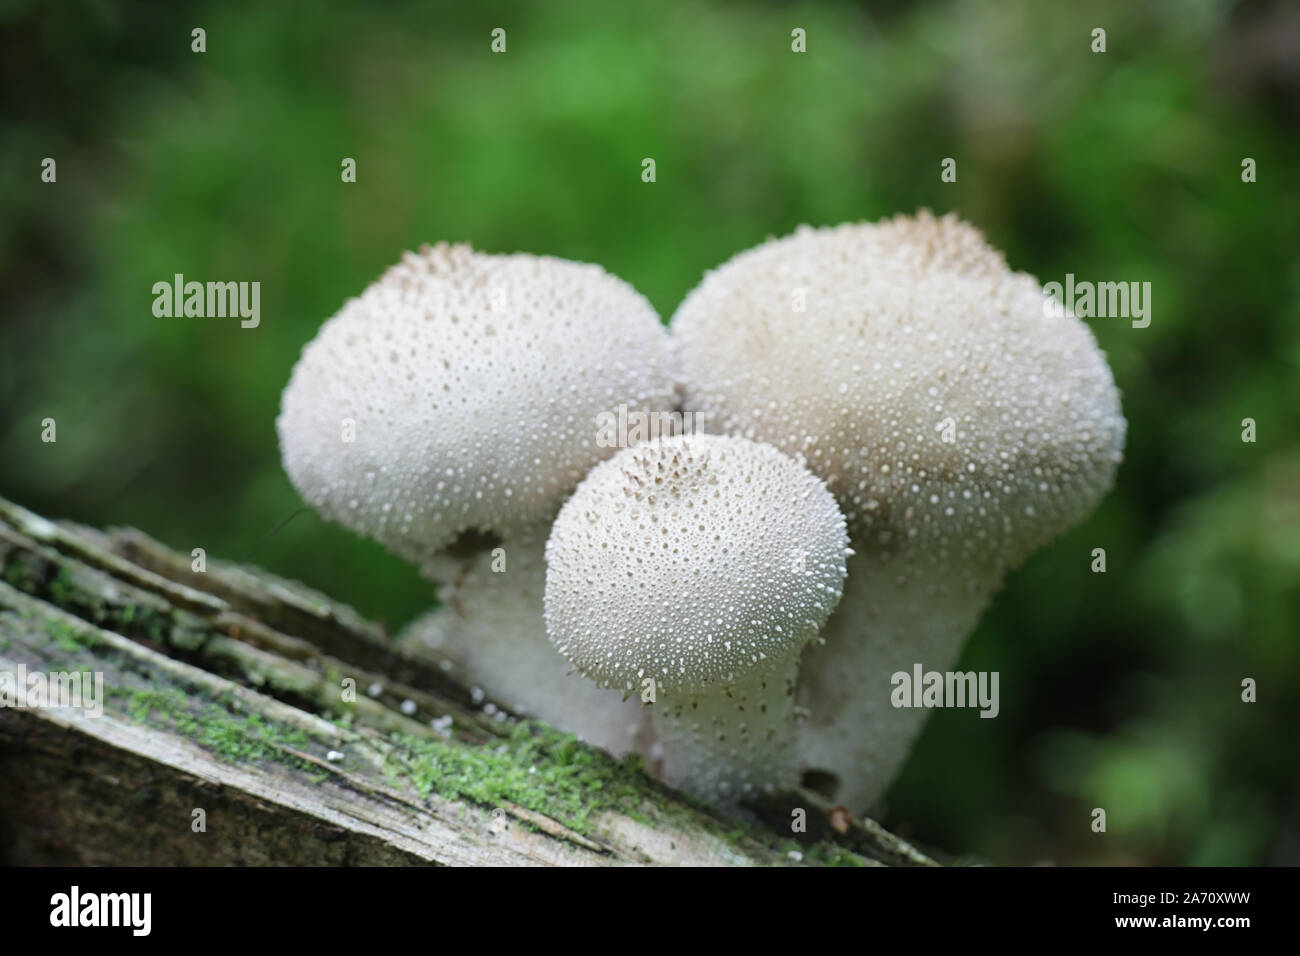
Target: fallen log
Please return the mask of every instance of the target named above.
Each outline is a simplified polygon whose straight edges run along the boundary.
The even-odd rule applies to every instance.
[[[378,626],[326,596],[254,568],[210,561],[197,571],[190,560],[134,529],[100,530],[51,521],[0,498],[0,675],[89,675],[79,689],[102,687],[100,706],[0,706],[0,861],[12,864],[133,865],[618,865],[936,865],[931,858],[870,820],[853,820],[808,790],[765,800],[746,821],[724,818],[653,780],[633,761],[622,762],[540,723],[515,719],[496,703],[472,694],[453,662],[399,648]]]

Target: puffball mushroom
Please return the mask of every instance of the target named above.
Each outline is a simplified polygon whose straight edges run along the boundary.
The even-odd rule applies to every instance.
[[[398,640],[411,651],[435,650],[458,663],[471,683],[517,716],[537,717],[619,757],[637,750],[649,750],[644,717],[639,702],[625,700],[618,691],[602,689],[572,673],[572,665],[549,643],[542,609],[545,574],[544,546],[551,526],[543,523],[520,528],[501,540],[499,547],[464,558],[457,571],[439,591],[440,607],[411,624]]]
[[[945,670],[1004,575],[1036,548],[1084,517],[1111,486],[1120,458],[1126,429],[1114,380],[1090,330],[1074,317],[1044,309],[1044,294],[1032,276],[1014,273],[976,229],[950,215],[940,219],[924,213],[877,223],[807,228],[742,253],[710,273],[682,303],[671,322],[684,370],[686,409],[707,412],[723,431],[763,441],[805,460],[844,506],[855,550],[843,604],[826,627],[824,643],[809,649],[799,673],[799,702],[811,715],[800,727],[799,750],[806,768],[838,777],[835,798],[861,811],[888,785],[927,712],[889,706],[890,674],[921,662],[927,669]]]
[[[635,445],[595,467],[559,512],[546,547],[545,618],[551,641],[579,672],[603,687],[618,689],[649,702],[666,780],[725,806],[756,792],[797,783],[793,705],[794,673],[800,651],[814,637],[841,596],[848,546],[844,517],[823,483],[797,462],[768,445],[736,437],[689,434]]]
[[[414,561],[424,562],[465,532],[501,533],[515,526],[548,518],[593,465],[614,452],[597,444],[596,416],[622,405],[649,412],[672,410],[676,402],[667,335],[651,305],[630,286],[597,266],[526,254],[488,255],[464,245],[439,244],[410,253],[326,323],[304,349],[284,393],[277,425],[285,468],[302,497],[320,513]]]

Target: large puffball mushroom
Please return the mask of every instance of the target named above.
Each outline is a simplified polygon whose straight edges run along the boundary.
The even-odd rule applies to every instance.
[[[410,253],[325,324],[303,351],[285,391],[277,424],[285,468],[302,497],[322,514],[412,560],[422,563],[466,532],[496,533],[550,516],[592,465],[614,452],[597,441],[597,417],[624,405],[643,412],[670,411],[676,400],[667,335],[652,307],[639,293],[598,266],[524,254],[490,256],[463,245],[441,244]]]
[[[706,412],[721,430],[764,441],[805,460],[844,506],[857,556],[851,564],[844,603],[828,624],[824,643],[809,649],[800,670],[800,704],[810,712],[799,741],[808,768],[839,779],[836,798],[861,811],[888,783],[924,719],[925,710],[895,710],[889,705],[890,675],[920,662],[928,670],[946,670],[1002,577],[1036,548],[1085,516],[1109,488],[1122,453],[1125,425],[1112,376],[1089,328],[1063,310],[1045,308],[1044,294],[1032,276],[1013,273],[977,230],[952,216],[938,219],[926,213],[882,222],[800,230],[740,254],[708,275],[680,306],[671,324],[684,369],[686,409]]]
[[[578,671],[601,686],[626,692],[648,702],[666,781],[726,806],[758,793],[798,782],[793,694],[798,654],[816,634],[840,598],[848,552],[845,519],[824,484],[799,463],[767,445],[740,438],[701,434],[659,439],[628,448],[594,468],[558,514],[546,548],[545,622],[552,642]]]
[[[550,525],[543,523],[517,528],[491,549],[465,557],[439,590],[441,607],[411,623],[398,639],[405,648],[416,654],[432,651],[458,664],[470,684],[517,716],[539,718],[619,757],[635,751],[650,752],[646,721],[639,702],[627,700],[617,691],[602,689],[574,673],[572,665],[551,645],[546,633],[543,608],[545,573],[544,549]]]

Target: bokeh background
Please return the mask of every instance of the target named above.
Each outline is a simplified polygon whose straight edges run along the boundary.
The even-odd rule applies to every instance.
[[[939,711],[881,811],[886,824],[951,852],[1004,863],[1258,864],[1300,862],[1300,255],[1300,15],[1295,4],[1188,0],[1062,4],[1026,2],[819,4],[618,1],[519,3],[0,2],[0,493],[49,516],[139,527],[177,548],[255,562],[325,590],[396,628],[431,604],[430,585],[380,548],[306,513],[261,540],[300,504],[279,465],[273,422],[292,364],[319,324],[409,248],[444,238],[597,262],[636,285],[666,317],[709,266],[799,224],[874,219],[923,206],[959,212],[982,228],[1016,267],[1041,277],[1151,281],[1154,317],[1146,330],[1115,318],[1090,321],[1120,383],[1131,431],[1117,487],[1091,519],[1014,573],[966,647],[962,666],[1001,671],[1001,717]],[[192,278],[262,282],[262,326],[243,331],[234,320],[153,317],[151,285],[178,272]],[[1091,807],[1108,809],[1108,833],[1090,832]],[[1092,548],[1107,549],[1108,573],[1089,573]],[[57,158],[57,184],[40,183],[40,161]],[[341,158],[357,159],[358,182],[340,182]],[[507,53],[489,52],[492,28],[507,29]],[[1258,703],[1241,703],[1240,681],[1258,680]],[[957,159],[958,182],[940,182],[941,159]],[[44,417],[57,419],[58,443],[39,441]],[[807,30],[807,54],[791,53],[792,28]],[[1107,29],[1107,53],[1090,51],[1092,28]],[[207,53],[190,52],[193,27],[207,30]],[[642,158],[657,160],[657,183],[641,182]],[[1258,182],[1242,183],[1242,158],[1257,160]],[[1246,417],[1257,421],[1257,442],[1240,440]]]

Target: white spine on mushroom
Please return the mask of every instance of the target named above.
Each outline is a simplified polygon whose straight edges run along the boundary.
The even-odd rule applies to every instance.
[[[645,718],[638,703],[625,700],[617,691],[602,689],[574,673],[572,665],[553,647],[546,635],[543,608],[545,573],[544,548],[549,527],[546,523],[521,528],[500,541],[500,553],[484,552],[469,557],[438,591],[442,606],[410,625],[399,640],[410,650],[432,649],[458,663],[468,681],[517,716],[536,717],[621,757],[646,745]],[[504,571],[492,570],[498,560],[504,560]]]
[[[652,718],[664,755],[664,778],[709,799],[728,804],[754,790],[794,783],[792,673],[797,657],[840,599],[848,550],[844,518],[825,486],[799,463],[766,445],[734,437],[698,435],[656,440],[627,449],[593,469],[559,513],[547,544],[546,623],[552,643],[589,679],[644,699],[653,694]]]
[[[800,678],[800,702],[812,712],[799,745],[817,760],[807,767],[837,774],[857,810],[890,780],[926,712],[889,707],[889,673],[915,663],[944,671],[1001,577],[1037,547],[1087,514],[1113,482],[1126,430],[1112,376],[1089,329],[1072,316],[1045,315],[1040,287],[1029,275],[1013,274],[977,230],[950,216],[940,220],[924,213],[874,224],[848,224],[822,230],[804,228],[740,254],[708,275],[681,305],[671,323],[683,364],[687,410],[706,411],[721,430],[754,438],[803,457],[844,506],[856,551],[843,605],[828,624],[825,647],[810,648]],[[793,290],[799,290],[803,311],[792,308]]]
[[[614,452],[597,443],[597,416],[623,406],[648,413],[674,408],[674,378],[667,335],[651,305],[630,286],[596,266],[528,255],[486,255],[462,245],[441,244],[410,254],[324,324],[315,339],[305,347],[284,394],[277,426],[286,471],[305,500],[327,517],[376,540],[410,560],[424,562],[466,530],[499,531],[548,517],[595,463]]]

